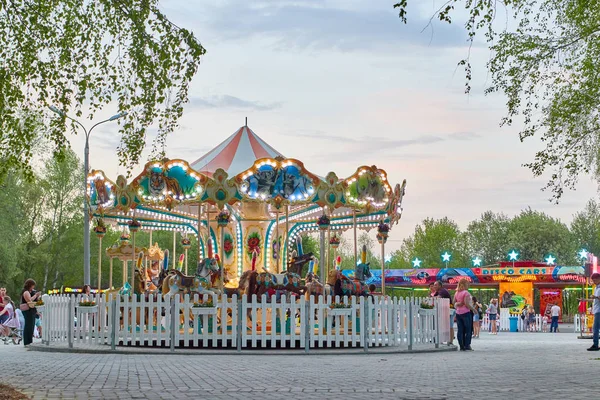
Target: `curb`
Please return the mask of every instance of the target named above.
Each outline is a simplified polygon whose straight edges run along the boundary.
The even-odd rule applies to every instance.
[[[405,349],[391,350],[394,348],[386,348],[385,350],[378,348],[371,348],[366,353],[363,348],[357,349],[333,349],[329,350],[319,349],[315,349],[307,353],[302,349],[295,350],[291,349],[253,350],[243,350],[239,352],[236,350],[200,350],[180,348],[173,352],[168,349],[158,348],[152,350],[144,348],[133,348],[121,347],[122,350],[82,348],[76,348],[54,347],[40,344],[36,345],[33,344],[29,346],[29,351],[57,353],[94,354],[146,355],[175,355],[198,356],[205,356],[234,355],[238,356],[251,355],[277,356],[286,355],[304,356],[319,355],[363,355],[365,356],[374,355],[378,356],[390,354],[408,354],[431,353],[457,351],[458,347],[454,345],[449,346],[443,345],[436,349],[409,350]]]

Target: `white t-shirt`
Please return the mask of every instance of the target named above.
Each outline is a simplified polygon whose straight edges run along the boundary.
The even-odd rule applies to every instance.
[[[600,300],[596,299],[594,299],[592,311],[593,314],[600,313]],[[594,295],[600,297],[600,285],[598,285],[595,290],[594,293]]]
[[[551,316],[554,317],[558,317],[560,314],[560,307],[556,305],[553,305],[551,309]]]

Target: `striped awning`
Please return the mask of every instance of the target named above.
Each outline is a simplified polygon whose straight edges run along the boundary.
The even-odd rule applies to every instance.
[[[224,169],[230,177],[238,174],[246,170],[251,167],[257,159],[264,158],[274,158],[283,155],[273,148],[257,135],[247,126],[243,126],[219,145],[202,157],[191,164],[192,168],[207,175],[211,176],[219,168]]]

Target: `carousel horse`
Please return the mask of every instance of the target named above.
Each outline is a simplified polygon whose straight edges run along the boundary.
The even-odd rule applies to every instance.
[[[372,276],[370,269],[369,263],[366,262],[366,254],[367,256],[366,246],[364,246],[361,255],[361,263],[356,266],[353,280],[351,280],[342,274],[341,270],[333,270],[329,272],[327,283],[333,287],[333,294],[336,296],[370,296],[370,292],[364,280]]]
[[[332,287],[328,284],[323,285],[320,281],[317,274],[314,271],[314,265],[318,264],[318,260],[314,259],[310,261],[309,270],[305,278],[306,294],[307,301],[309,300],[311,295],[316,297],[322,295],[324,296],[333,295]]]
[[[257,289],[256,290],[258,299],[264,294],[271,294],[274,290],[278,294],[290,294],[303,295],[306,289],[302,284],[302,280],[299,274],[291,272],[284,272],[280,274],[273,274],[269,272],[262,272],[257,275],[256,280]]]
[[[217,262],[214,258],[205,258],[198,264],[195,276],[187,276],[177,270],[170,270],[162,283],[162,293],[172,295],[180,293],[219,294],[219,290],[213,286],[220,275],[220,269]]]

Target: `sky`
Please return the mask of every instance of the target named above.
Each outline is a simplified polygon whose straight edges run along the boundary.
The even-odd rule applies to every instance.
[[[391,184],[407,181],[403,218],[390,234],[389,249],[395,250],[424,218],[450,217],[463,228],[487,210],[514,215],[528,207],[545,212],[567,223],[596,193],[596,185],[587,177],[583,177],[576,190],[565,194],[559,205],[549,202],[550,193],[540,191],[547,181],[543,178],[535,179],[523,164],[532,161],[535,152],[543,148],[536,138],[520,143],[518,135],[519,127],[498,127],[505,110],[503,95],[483,95],[489,79],[485,67],[490,54],[484,43],[476,42],[471,51],[474,76],[471,95],[464,95],[464,73],[456,65],[468,52],[466,34],[459,21],[451,25],[435,22],[428,27],[429,18],[441,1],[412,0],[406,25],[401,22],[391,0],[290,1],[164,0],[159,6],[173,22],[192,31],[207,50],[190,88],[190,101],[185,110],[180,129],[169,137],[166,150],[168,158],[182,158],[192,162],[217,145],[243,125],[246,116],[250,128],[270,145],[288,157],[300,159],[309,170],[322,176],[333,169],[340,177],[350,176],[360,165],[375,165],[387,171]],[[92,136],[90,155],[92,168],[104,170],[112,179],[126,170],[119,168],[115,148],[118,126],[105,124]],[[74,137],[71,142],[75,149],[83,148],[81,137]],[[105,109],[110,116],[118,111]]]

